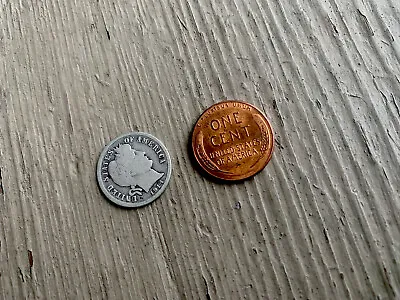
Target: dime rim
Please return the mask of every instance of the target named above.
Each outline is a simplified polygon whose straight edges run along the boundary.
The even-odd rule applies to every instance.
[[[159,139],[148,133],[142,132],[131,132],[119,136],[115,138],[104,147],[99,157],[97,165],[97,181],[100,188],[103,193],[110,201],[119,206],[127,208],[136,208],[144,206],[149,204],[153,202],[160,197],[167,187],[169,183],[171,177],[172,171],[172,161],[169,153],[166,147]],[[168,166],[165,182],[160,190],[159,190],[152,196],[148,200],[138,203],[133,203],[121,201],[116,199],[110,195],[102,182],[101,174],[101,170],[102,162],[110,146],[118,140],[125,137],[129,136],[132,135],[142,135],[152,139],[159,144],[164,151],[169,167]]]
[[[271,124],[268,119],[265,115],[259,108],[252,104],[241,100],[225,100],[214,104],[205,109],[201,115],[200,115],[195,124],[192,133],[192,142],[191,140],[192,150],[193,154],[198,164],[205,173],[217,179],[230,182],[245,180],[257,174],[263,170],[272,158],[272,155],[274,151],[274,146],[275,142],[274,137],[274,133]],[[263,159],[259,161],[256,165],[260,165],[259,167],[247,172],[239,174],[229,175],[232,177],[225,177],[218,174],[221,172],[214,172],[205,166],[202,159],[198,156],[197,151],[195,151],[197,143],[195,139],[198,133],[198,130],[196,130],[198,126],[202,127],[200,122],[203,116],[210,110],[216,106],[220,105],[226,103],[239,103],[244,104],[249,106],[257,112],[262,117],[265,124],[267,125],[270,139],[271,141],[268,155]]]

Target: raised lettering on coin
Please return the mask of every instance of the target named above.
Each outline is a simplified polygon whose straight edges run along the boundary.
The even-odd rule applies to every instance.
[[[119,137],[113,140],[103,151],[98,161],[97,174],[98,183],[102,191],[106,196],[110,200],[116,204],[126,207],[139,207],[148,204],[158,198],[163,192],[168,184],[171,174],[171,160],[166,148],[159,140],[147,133],[134,132]]]
[[[253,105],[240,101],[225,101],[216,104],[207,109],[201,116],[197,122],[193,131],[192,138],[192,147],[195,158],[201,167],[209,174],[217,178],[225,180],[241,180],[250,177],[263,169],[271,158],[272,154],[274,141],[272,128],[269,122],[263,114]]]

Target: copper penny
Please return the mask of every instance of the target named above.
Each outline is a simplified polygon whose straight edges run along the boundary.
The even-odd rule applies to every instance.
[[[220,179],[232,181],[245,179],[252,176],[262,170],[270,160],[272,155],[274,141],[272,128],[269,122],[260,110],[248,103],[240,101],[223,101],[208,108],[201,116],[197,122],[193,131],[192,140],[192,148],[196,159],[200,166],[209,174]]]

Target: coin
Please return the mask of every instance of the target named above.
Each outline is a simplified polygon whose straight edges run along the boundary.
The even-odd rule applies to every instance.
[[[158,198],[164,191],[168,184],[171,176],[171,161],[170,156],[165,146],[156,138],[148,133],[138,132],[134,132],[120,136],[113,140],[103,150],[99,158],[97,168],[97,178],[100,188],[106,197],[116,204],[125,207],[138,207],[146,205]]]
[[[199,118],[194,128],[192,136],[192,149],[196,160],[203,170],[207,172],[208,174],[220,179],[232,181],[245,179],[254,175],[263,169],[270,160],[272,155],[274,141],[272,128],[269,122],[260,110],[248,103],[241,101],[223,101],[208,108]]]

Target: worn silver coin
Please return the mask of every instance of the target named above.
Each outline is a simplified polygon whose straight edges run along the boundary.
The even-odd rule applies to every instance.
[[[125,207],[138,207],[146,205],[152,202],[156,199],[163,193],[169,182],[171,175],[171,161],[170,156],[165,146],[156,138],[148,133],[138,132],[134,132],[120,136],[112,141],[105,147],[100,156],[97,167],[97,177],[99,186],[107,198],[116,204]]]

